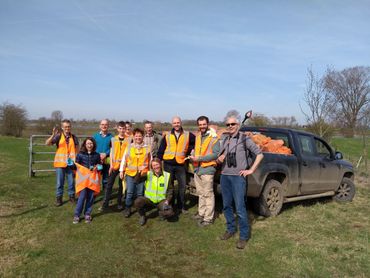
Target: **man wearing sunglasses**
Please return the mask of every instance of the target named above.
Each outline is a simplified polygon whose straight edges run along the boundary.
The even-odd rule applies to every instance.
[[[247,213],[245,196],[247,191],[247,176],[253,174],[256,169],[263,158],[263,154],[257,145],[247,136],[243,133],[239,132],[240,120],[238,116],[232,115],[226,118],[227,135],[222,138],[220,155],[217,161],[222,164],[221,179],[221,187],[223,202],[223,210],[226,221],[227,231],[219,238],[222,240],[227,240],[234,236],[236,232],[236,224],[233,209],[233,202],[235,205],[236,213],[238,217],[238,222],[240,235],[236,247],[239,249],[244,249],[250,237],[250,230]],[[250,161],[249,156],[249,152],[253,153],[256,157],[254,162]]]

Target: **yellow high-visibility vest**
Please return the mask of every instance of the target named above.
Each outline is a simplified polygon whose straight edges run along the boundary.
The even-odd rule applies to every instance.
[[[162,176],[161,174],[158,178],[152,171],[148,171],[147,179],[145,185],[145,191],[144,196],[151,200],[154,204],[156,204],[166,199],[166,194],[169,182],[170,177],[170,173],[163,171]]]

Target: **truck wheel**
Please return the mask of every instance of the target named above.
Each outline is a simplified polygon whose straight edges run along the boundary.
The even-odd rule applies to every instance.
[[[333,198],[334,198],[334,200],[341,202],[350,201],[354,198],[355,192],[355,187],[354,182],[350,179],[346,177],[344,177],[341,182],[341,183],[338,188],[336,194]]]
[[[283,200],[282,187],[281,183],[275,180],[271,179],[266,184],[261,195],[260,196],[255,202],[256,202],[255,207],[256,207],[259,214],[266,217],[278,215],[281,210],[283,204]]]

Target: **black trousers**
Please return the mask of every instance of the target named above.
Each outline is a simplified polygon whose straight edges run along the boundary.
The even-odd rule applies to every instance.
[[[119,170],[113,170],[109,176],[108,177],[107,184],[105,190],[104,200],[103,205],[104,208],[108,208],[109,204],[109,201],[111,197],[112,191],[113,186],[117,176],[119,177],[119,172],[120,174]],[[123,193],[122,180],[119,178],[118,192],[117,199],[117,203],[118,205],[122,205],[122,199]]]
[[[164,161],[164,169],[165,171],[170,173],[170,183],[174,184],[174,179],[176,176],[177,184],[178,185],[174,185],[174,195],[172,199],[172,205],[175,205],[175,200],[177,203],[177,208],[180,210],[185,208],[185,202],[186,180],[186,172],[185,165],[174,165],[168,164]]]

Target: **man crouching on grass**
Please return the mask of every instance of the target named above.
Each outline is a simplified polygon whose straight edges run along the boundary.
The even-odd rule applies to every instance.
[[[233,211],[233,201],[235,204],[236,211],[238,218],[238,223],[240,232],[240,236],[236,246],[239,249],[244,249],[250,237],[250,230],[246,207],[245,195],[247,191],[247,176],[253,174],[256,169],[263,158],[263,154],[257,145],[247,136],[243,133],[239,132],[240,122],[237,115],[227,115],[226,120],[227,134],[223,139],[221,143],[221,151],[217,161],[222,164],[221,181],[221,187],[223,203],[223,211],[226,219],[227,231],[219,238],[222,240],[227,240],[235,235],[236,229],[235,219]],[[257,156],[253,164],[249,166],[251,162],[248,158],[249,151]]]

